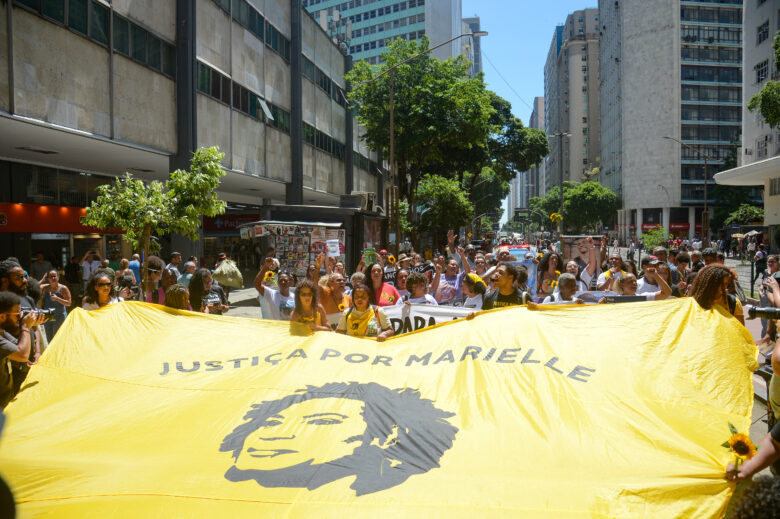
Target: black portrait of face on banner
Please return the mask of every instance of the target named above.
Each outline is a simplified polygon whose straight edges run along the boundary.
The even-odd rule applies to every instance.
[[[356,476],[351,487],[358,496],[384,490],[403,483],[412,475],[421,474],[438,467],[440,458],[452,445],[458,429],[446,420],[455,415],[437,408],[415,390],[409,388],[392,390],[377,383],[329,383],[319,387],[310,387],[277,400],[254,404],[244,417],[245,421],[223,439],[220,451],[232,453],[233,463],[224,476],[232,482],[253,481],[264,487],[286,487],[314,489],[341,478]]]

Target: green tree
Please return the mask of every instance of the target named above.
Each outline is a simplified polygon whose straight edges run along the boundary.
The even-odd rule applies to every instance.
[[[565,198],[564,207],[564,224],[573,231],[578,233],[584,231],[598,231],[597,226],[600,222],[607,223],[613,220],[620,206],[620,200],[614,192],[597,182],[589,181],[581,184],[568,192],[564,191]]]
[[[494,112],[482,76],[469,77],[469,62],[462,56],[441,61],[424,54],[398,67],[392,73],[373,80],[388,69],[428,49],[429,41],[425,36],[419,43],[397,39],[389,44],[383,56],[384,63],[375,69],[365,61],[359,61],[345,77],[354,87],[348,98],[357,103],[357,119],[367,129],[363,137],[371,150],[381,150],[386,154],[389,149],[389,96],[391,75],[394,79],[394,113],[395,157],[401,197],[407,199],[411,206],[415,206],[416,188],[425,169],[442,161],[447,153],[454,147],[467,152],[482,146],[490,132],[489,118]]]
[[[740,225],[746,225],[764,221],[764,208],[749,204],[742,204],[726,218],[725,223],[727,225],[735,224]]]
[[[647,250],[651,250],[655,247],[665,245],[669,236],[667,230],[660,226],[659,226],[642,233],[642,239]]]
[[[420,215],[418,223],[420,231],[429,231],[434,233],[436,243],[441,243],[440,236],[449,229],[456,229],[469,223],[474,216],[473,208],[464,191],[455,179],[449,179],[434,175],[425,175],[419,183],[416,194],[418,203],[426,208]]]
[[[750,111],[759,113],[771,128],[776,128],[780,123],[780,83],[769,79],[766,84],[759,93],[752,96],[747,106]],[[776,70],[780,71],[780,30],[775,35],[773,47],[775,58],[775,64]]]
[[[125,239],[137,250],[142,250],[145,257],[159,248],[159,244],[151,240],[151,236],[178,233],[197,241],[201,216],[213,216],[224,213],[226,204],[217,197],[216,190],[224,173],[221,162],[224,155],[215,147],[199,149],[194,153],[189,171],[175,170],[165,183],[158,181],[146,183],[127,173],[112,184],[101,185],[97,188],[99,195],[87,209],[84,224],[101,229],[120,229],[125,231]],[[148,278],[148,268],[144,261],[143,278],[145,283]]]

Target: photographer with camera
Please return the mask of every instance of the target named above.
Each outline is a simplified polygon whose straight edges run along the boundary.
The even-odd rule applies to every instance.
[[[35,310],[37,305],[34,299],[28,293],[28,278],[22,267],[15,261],[8,259],[0,263],[0,291],[7,291],[17,295],[21,301],[21,310],[25,315]],[[45,311],[36,313],[42,318],[30,327],[31,331],[32,348],[26,361],[14,361],[12,365],[12,372],[14,388],[16,392],[26,377],[30,366],[36,364],[42,352],[41,347],[42,341],[38,326],[48,318]]]
[[[17,294],[8,291],[0,292],[0,408],[4,408],[15,394],[14,384],[7,364],[8,360],[20,363],[29,364],[28,360],[34,345],[33,329],[45,321],[46,315],[38,314],[31,310],[25,313],[21,310],[22,300]]]
[[[190,300],[193,310],[206,313],[221,315],[229,310],[229,305],[227,299],[221,286],[213,280],[211,272],[205,268],[200,268],[193,276],[190,281],[189,288]]]

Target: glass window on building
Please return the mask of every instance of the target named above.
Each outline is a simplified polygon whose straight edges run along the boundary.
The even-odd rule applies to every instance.
[[[756,44],[758,45],[769,38],[769,22],[768,20],[758,26],[757,31],[757,37]]]
[[[756,79],[756,83],[759,83],[767,79],[768,73],[768,60],[764,60],[755,66],[756,76],[755,74]]]

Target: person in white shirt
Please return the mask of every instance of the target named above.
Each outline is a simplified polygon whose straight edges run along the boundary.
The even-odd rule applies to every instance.
[[[92,273],[101,267],[101,261],[96,251],[87,251],[83,257],[81,262],[82,270],[83,287],[86,292],[86,287]]]
[[[574,296],[577,291],[577,281],[574,275],[568,272],[562,274],[559,277],[557,284],[559,290],[543,300],[542,304],[550,304],[568,302],[575,304],[584,304],[583,299],[574,298]]]
[[[646,259],[648,260],[643,259],[642,264],[642,269],[644,276],[637,281],[637,296],[646,293],[654,293],[659,291],[660,287],[656,278],[655,271],[655,267],[660,263],[657,257],[651,256]]]
[[[615,281],[615,292],[620,295],[627,296],[635,296],[641,294],[637,294],[637,278],[632,274],[627,274]],[[662,300],[668,298],[671,294],[671,290],[668,284],[658,275],[658,282],[661,288],[658,292],[647,292],[641,295],[645,297],[647,301]],[[655,275],[655,268],[649,265],[645,271],[646,273],[649,271]]]
[[[406,287],[409,292],[409,294],[398,299],[397,304],[429,304],[438,305],[435,298],[431,295],[427,293],[427,278],[423,273],[410,273],[406,281]]]
[[[293,285],[294,281],[291,275],[285,272],[280,272],[277,276],[278,290],[265,286],[263,283],[265,276],[268,271],[274,264],[274,258],[266,257],[263,267],[257,275],[254,281],[254,285],[259,294],[259,301],[261,305],[262,317],[266,319],[281,320],[289,320],[291,312],[295,307],[295,294]]]
[[[474,273],[469,273],[464,277],[462,285],[463,294],[467,297],[462,307],[477,310],[481,310],[485,294],[487,290],[487,286],[484,280],[478,275]]]

